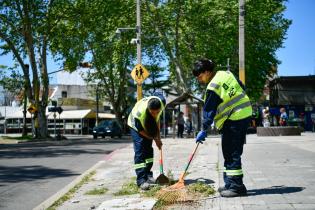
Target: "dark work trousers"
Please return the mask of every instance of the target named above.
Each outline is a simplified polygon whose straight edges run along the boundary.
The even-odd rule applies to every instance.
[[[224,160],[224,167],[225,169],[223,173],[224,182],[227,189],[235,190],[236,191],[244,188],[243,181],[243,177],[241,160],[241,156],[243,152],[243,146],[246,140],[246,132],[250,122],[250,118],[234,121],[230,120],[226,120],[221,131],[222,133],[222,148]]]
[[[151,169],[153,165],[153,151],[152,144],[153,140],[142,137],[138,132],[133,129],[129,129],[131,130],[131,136],[132,136],[135,155],[134,156],[135,170],[137,177],[137,184],[139,187],[142,183],[146,182],[149,176],[153,176]]]
[[[184,124],[178,124],[178,128],[177,137],[179,138],[183,138],[184,126]]]

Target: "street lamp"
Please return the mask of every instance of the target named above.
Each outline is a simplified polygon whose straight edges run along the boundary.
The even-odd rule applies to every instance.
[[[244,31],[244,27],[245,21],[244,23],[245,9],[245,1],[243,0],[239,0],[239,78],[243,83],[245,86],[245,56]]]
[[[136,3],[136,27],[134,28],[117,28],[116,30],[116,34],[121,34],[121,32],[129,30],[135,30],[136,32],[136,38],[133,38],[130,43],[132,44],[136,44],[137,46],[137,64],[141,64],[141,18],[140,11],[141,13],[140,6],[141,0],[137,0]],[[137,82],[137,100],[139,101],[142,97],[142,84],[138,84]]]

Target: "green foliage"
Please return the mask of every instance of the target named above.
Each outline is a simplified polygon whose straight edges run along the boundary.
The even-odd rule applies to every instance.
[[[197,195],[195,194],[200,194],[206,197],[211,195],[215,193],[215,190],[209,185],[203,182],[198,182],[188,185],[188,192]]]
[[[146,79],[143,86],[144,86],[144,91],[150,95],[151,95],[155,92],[160,89],[161,91],[162,87],[165,87],[170,84],[168,77],[165,72],[165,70],[163,73],[163,68],[162,68],[157,64],[153,64],[151,65],[146,65],[146,69],[147,67],[149,70],[150,75],[149,75],[148,79]]]
[[[82,180],[72,188],[64,195],[56,201],[49,207],[48,206],[47,210],[53,210],[58,209],[56,208],[60,206],[66,201],[71,199],[76,191],[82,187],[82,185],[83,185],[91,180],[91,179],[95,174],[97,172],[93,171],[91,172],[82,178]]]
[[[14,137],[6,136],[2,136],[3,139],[14,140],[25,141],[29,141],[33,140],[33,137],[30,135],[26,135],[28,136],[22,136]]]
[[[3,68],[3,69],[0,73],[0,86],[1,86],[12,95],[15,96],[19,94],[23,88],[24,84],[23,76],[17,71],[15,69],[7,68]]]
[[[159,190],[161,190],[161,186],[157,185],[158,186],[155,186],[146,191],[145,191],[141,194],[145,197],[154,197]]]
[[[138,186],[136,185],[135,178],[132,178],[130,181],[122,185],[121,191],[120,189],[118,192],[114,193],[115,196],[119,196],[128,195],[136,194],[140,192]]]
[[[105,194],[108,190],[107,188],[103,187],[101,188],[95,188],[92,190],[86,192],[85,194],[88,195],[101,195]]]
[[[199,89],[195,79],[192,79],[191,71],[192,63],[199,57],[206,57],[212,59],[218,64],[225,66],[227,58],[230,58],[231,70],[238,76],[238,0],[190,1],[155,1],[146,1],[145,8],[148,15],[144,17],[143,25],[152,26],[144,28],[144,33],[147,39],[146,43],[159,52],[166,56],[169,63],[170,77],[173,83],[180,89],[185,90],[185,84],[189,90]],[[275,72],[272,67],[276,67],[279,62],[275,55],[276,50],[281,47],[287,30],[291,22],[283,17],[283,12],[285,9],[284,0],[276,1],[266,1],[246,1],[245,31],[245,63],[248,92],[253,99],[257,99],[262,93],[262,89],[268,76],[272,76]]]
[[[54,11],[57,14],[64,14],[64,21],[60,22],[53,32],[57,38],[53,40],[53,45],[52,50],[65,64],[69,71],[74,71],[77,67],[78,63],[87,58],[93,65],[93,69],[86,69],[86,81],[90,84],[98,83],[99,94],[101,99],[107,100],[111,104],[118,119],[122,120],[122,116],[126,115],[126,111],[130,106],[131,102],[130,99],[132,91],[126,91],[130,85],[129,81],[130,79],[129,72],[133,68],[132,61],[135,57],[135,47],[130,44],[130,39],[135,36],[135,31],[129,31],[122,33],[120,38],[115,36],[115,32],[118,27],[132,27],[135,23],[135,19],[134,15],[135,7],[134,1],[128,0],[105,1],[99,0],[84,1],[77,0],[62,6]]]

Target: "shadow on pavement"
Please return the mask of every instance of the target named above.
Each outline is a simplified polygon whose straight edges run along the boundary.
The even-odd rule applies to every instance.
[[[185,179],[185,185],[194,184],[192,183],[202,182],[206,184],[211,184],[215,183],[214,181],[210,179],[198,178],[196,179]]]
[[[273,186],[269,188],[258,189],[254,189],[248,190],[247,195],[249,196],[253,196],[267,194],[286,194],[299,192],[305,189],[304,187],[289,187],[285,186],[281,185],[283,186]]]
[[[87,149],[81,148],[83,149],[75,148],[56,148],[56,146],[52,147],[38,148],[30,147],[26,147],[15,149],[0,151],[0,159],[19,158],[38,158],[53,157],[57,157],[73,155],[92,154],[108,154],[113,151],[111,150],[97,149]]]
[[[13,183],[25,181],[39,180],[44,179],[48,179],[58,177],[65,177],[69,176],[80,175],[77,173],[73,173],[69,170],[61,169],[55,169],[41,166],[37,165],[34,165],[30,166],[24,166],[8,167],[4,167],[0,166],[0,183]]]
[[[105,147],[97,147],[100,149],[91,148],[87,148],[84,146],[93,145],[98,145],[103,146],[107,144],[122,144],[131,143],[131,139],[99,139],[95,140],[91,139],[79,140],[70,140],[50,142],[44,142],[32,143],[34,142],[6,145],[0,145],[0,159],[17,158],[52,157],[56,157],[72,155],[87,154],[109,154],[113,150],[101,149]]]

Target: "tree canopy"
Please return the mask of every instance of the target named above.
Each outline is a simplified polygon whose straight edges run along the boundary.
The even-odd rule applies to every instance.
[[[47,107],[48,84],[46,54],[49,50],[57,61],[58,59],[68,71],[76,70],[80,62],[85,61],[90,62],[94,67],[88,71],[86,79],[91,85],[97,83],[102,97],[111,103],[117,116],[121,119],[131,105],[130,101],[134,96],[134,86],[130,76],[130,72],[136,63],[136,47],[129,42],[136,34],[136,30],[131,30],[121,33],[120,37],[115,35],[116,29],[122,27],[136,28],[136,0],[117,0],[113,1],[95,0],[30,0],[3,0],[0,4],[0,43],[4,43],[0,50],[4,54],[11,52],[22,68],[28,98],[36,101],[37,106]],[[141,34],[143,57],[143,64],[151,69],[154,77],[152,81],[161,76],[161,71],[170,73],[166,76],[174,88],[180,93],[187,92],[200,93],[202,89],[193,78],[191,72],[192,63],[198,58],[204,57],[214,60],[217,65],[225,66],[227,59],[230,59],[231,71],[238,75],[238,0],[171,0],[167,1],[155,0],[141,0]],[[283,17],[286,0],[258,0],[254,1],[246,1],[245,12],[245,58],[246,84],[249,95],[254,100],[258,99],[261,94],[267,78],[273,76],[276,72],[276,67],[280,63],[275,54],[276,50],[281,48],[291,21]],[[24,62],[27,57],[29,61],[32,78]],[[43,98],[39,99],[39,91],[43,87]],[[154,83],[146,83],[152,89],[156,88]]]

